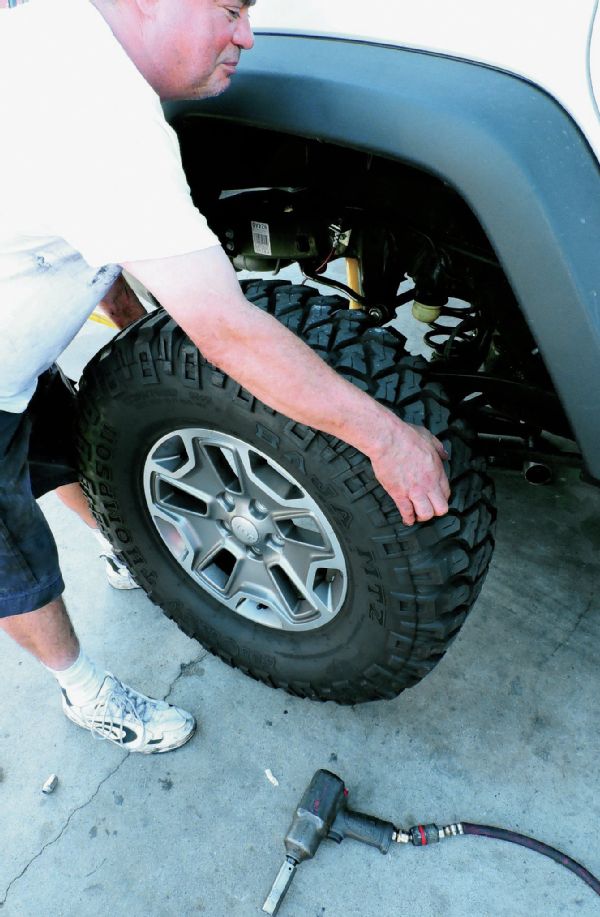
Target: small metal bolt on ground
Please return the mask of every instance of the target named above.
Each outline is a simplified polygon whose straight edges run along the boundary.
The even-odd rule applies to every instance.
[[[58,776],[55,774],[51,774],[45,782],[42,787],[42,793],[46,795],[52,794],[56,788],[58,784]]]

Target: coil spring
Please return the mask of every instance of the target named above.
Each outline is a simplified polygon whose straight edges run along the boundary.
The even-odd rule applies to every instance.
[[[424,336],[425,342],[435,353],[441,359],[448,360],[472,351],[478,348],[482,336],[480,311],[478,307],[466,302],[454,300],[457,305],[451,306],[443,306],[439,317],[429,325],[430,329]]]

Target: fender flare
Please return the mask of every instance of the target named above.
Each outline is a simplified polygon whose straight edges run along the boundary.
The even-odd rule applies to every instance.
[[[591,476],[600,480],[600,167],[582,133],[566,111],[542,89],[516,76],[478,64],[422,52],[342,40],[264,34],[257,36],[256,48],[246,56],[229,92],[210,101],[166,103],[165,112],[170,120],[184,113],[223,118],[244,124],[318,139],[395,159],[434,174],[453,187],[473,210],[494,248],[550,372]]]

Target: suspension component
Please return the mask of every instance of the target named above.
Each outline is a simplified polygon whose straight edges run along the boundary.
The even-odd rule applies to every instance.
[[[425,304],[415,300],[412,307],[412,316],[418,321],[427,324],[432,324],[438,320],[442,311],[442,307],[438,305]]]
[[[414,318],[430,327],[424,336],[425,343],[434,353],[437,360],[449,361],[458,358],[477,364],[487,335],[480,308],[457,299],[449,306],[448,292],[452,290],[452,285],[448,257],[444,252],[431,248],[422,252],[418,258],[413,270],[416,281],[415,288],[415,297],[412,309]],[[474,361],[468,361],[471,353],[476,357]]]
[[[424,335],[424,341],[434,352],[438,359],[449,360],[471,350],[473,346],[478,344],[480,337],[481,319],[480,310],[471,304],[465,303],[459,306],[450,306],[446,305],[440,308],[437,320],[428,323],[431,329]]]

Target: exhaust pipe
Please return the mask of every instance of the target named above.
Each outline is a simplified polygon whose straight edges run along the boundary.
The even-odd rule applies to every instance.
[[[527,461],[523,464],[522,473],[528,483],[537,486],[544,485],[550,483],[553,477],[552,469],[547,465],[543,463],[534,461]]]

